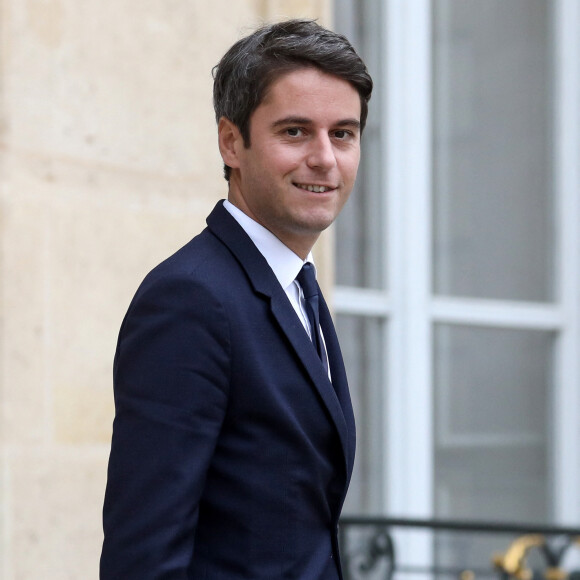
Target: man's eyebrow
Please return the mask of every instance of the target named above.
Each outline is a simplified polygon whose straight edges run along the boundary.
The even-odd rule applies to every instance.
[[[272,125],[273,128],[289,125],[308,125],[312,124],[312,120],[307,118],[295,116],[291,116],[275,121]]]
[[[336,123],[336,126],[343,127],[351,127],[356,129],[360,129],[361,125],[360,121],[356,119],[345,119]]]
[[[290,125],[310,125],[314,122],[311,119],[303,117],[294,116],[291,116],[275,121],[272,125],[273,128]],[[351,127],[359,130],[361,125],[359,120],[347,118],[347,119],[340,120],[333,124],[333,126],[338,127]]]

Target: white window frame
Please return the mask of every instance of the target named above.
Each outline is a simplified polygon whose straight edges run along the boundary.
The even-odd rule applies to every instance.
[[[561,261],[558,265],[558,275],[560,294],[559,308],[562,324],[557,357],[555,384],[554,463],[554,511],[557,521],[563,524],[577,523],[580,519],[580,297],[580,60],[580,3],[575,0],[557,0],[556,5],[556,59],[559,66],[556,72],[558,101],[556,119],[557,134],[555,142],[556,188],[559,194],[560,248]]]

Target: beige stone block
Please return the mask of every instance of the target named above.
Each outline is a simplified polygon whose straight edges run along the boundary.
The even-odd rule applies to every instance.
[[[50,309],[52,323],[49,355],[51,360],[55,434],[57,441],[69,443],[109,443],[112,417],[112,365],[117,335],[123,316],[138,285],[149,270],[184,244],[204,226],[200,219],[186,212],[156,212],[109,205],[69,203],[61,202],[51,216],[52,236],[49,256],[51,295]]]
[[[8,520],[8,513],[9,497],[6,491],[7,477],[6,479],[7,467],[6,454],[0,451],[0,540],[0,580],[8,580],[9,565],[11,560],[10,556],[8,536],[8,528],[6,524]]]
[[[76,445],[98,443],[108,444],[111,439],[114,414],[114,408],[112,388],[106,389],[83,388],[77,385],[66,385],[56,384],[53,396],[55,437],[59,443],[76,444]]]
[[[50,352],[53,367],[52,380],[54,395],[56,436],[60,442],[108,442],[112,412],[111,371],[117,333],[123,316],[134,291],[146,272],[192,237],[192,216],[178,213],[152,213],[112,207],[63,205],[54,210],[52,224],[54,229],[50,257],[51,262],[50,275],[53,288],[51,306],[53,324]]]
[[[2,330],[0,358],[1,413],[3,443],[31,444],[40,442],[47,434],[47,354],[48,328],[46,316],[47,290],[47,246],[49,231],[47,208],[41,204],[1,199],[0,235],[1,243],[0,272]]]
[[[211,163],[199,174],[183,176],[170,176],[160,173],[130,170],[126,168],[55,157],[10,149],[6,151],[2,161],[2,188],[6,199],[44,200],[49,203],[59,200],[66,202],[109,205],[155,212],[189,212],[196,216],[200,209],[211,208],[217,200],[227,195],[227,185],[222,176],[222,162],[216,145]]]
[[[111,369],[118,328],[133,293],[147,271],[203,229],[205,217],[215,201],[189,191],[195,188],[181,182],[129,172],[101,172],[96,168],[23,155],[11,155],[4,164],[6,179],[2,190],[0,284],[2,289],[1,384],[3,442],[20,444],[38,443],[53,435],[60,441],[71,443],[108,442],[112,417]]]
[[[8,46],[3,62],[4,107],[6,111],[8,144],[18,149],[168,175],[201,174],[213,159],[216,140],[211,96],[212,86],[211,70],[227,47],[238,38],[240,29],[257,19],[256,2],[222,0],[206,1],[124,0],[102,0],[98,2],[79,2],[75,0],[7,0],[3,18],[3,45]]]
[[[334,270],[332,262],[333,254],[333,229],[332,227],[321,234],[313,249],[313,254],[317,267],[317,278],[329,307],[331,307],[332,299],[332,288],[334,284]]]
[[[318,19],[321,24],[328,26],[330,25],[329,10],[328,5],[331,3],[327,0],[266,0],[265,5],[265,16],[267,20],[271,21],[289,18],[301,18]]]
[[[98,576],[98,563],[102,542],[101,510],[105,486],[107,455],[104,450],[81,453],[74,451],[58,451],[48,448],[42,451],[20,453],[11,457],[9,468],[9,479],[11,502],[8,508],[11,552],[7,580],[53,579],[57,580],[96,580]]]

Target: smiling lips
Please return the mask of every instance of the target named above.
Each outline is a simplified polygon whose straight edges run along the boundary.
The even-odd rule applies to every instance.
[[[336,188],[332,187],[319,185],[304,184],[300,184],[296,183],[295,186],[301,189],[303,189],[309,191],[309,192],[322,193],[329,191]]]

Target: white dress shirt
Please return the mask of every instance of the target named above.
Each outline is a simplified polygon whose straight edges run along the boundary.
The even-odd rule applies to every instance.
[[[303,260],[278,239],[275,235],[247,215],[226,199],[223,206],[234,218],[244,230],[264,257],[287,295],[292,305],[309,336],[312,339],[310,322],[305,307],[305,301],[303,291],[296,278],[305,262],[311,262],[317,272],[311,253]],[[327,364],[329,379],[331,378],[329,361],[327,356]],[[324,335],[320,328],[320,333],[325,344]]]
[[[310,322],[306,313],[303,292],[299,284],[295,279],[305,262],[314,264],[311,252],[304,261],[284,244],[272,233],[247,215],[238,208],[226,200],[224,204],[225,209],[232,215],[244,230],[265,258],[288,297],[299,318],[311,338]]]

